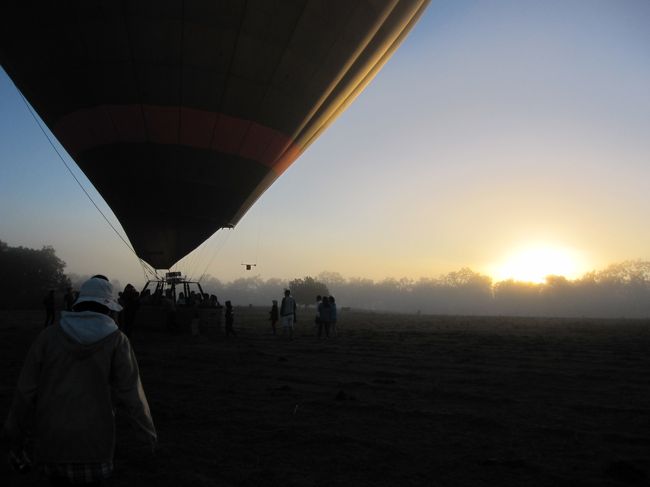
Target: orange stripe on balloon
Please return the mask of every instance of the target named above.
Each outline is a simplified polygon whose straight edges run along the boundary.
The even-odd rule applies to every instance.
[[[54,125],[53,132],[73,158],[90,149],[120,143],[143,143],[148,142],[166,145],[181,145],[194,148],[229,154],[256,161],[273,169],[276,174],[281,174],[301,151],[293,145],[291,138],[279,131],[252,121],[230,116],[225,114],[185,107],[175,107],[152,105],[104,105],[73,112],[64,116]]]

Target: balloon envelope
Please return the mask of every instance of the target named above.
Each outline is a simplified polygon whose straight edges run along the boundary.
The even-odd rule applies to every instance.
[[[428,0],[269,0],[229,1],[186,0],[33,2],[10,0],[4,4],[0,28],[0,60],[6,71],[115,213],[140,257],[157,269],[169,268],[220,228],[234,225],[269,186],[348,105],[387,60],[426,7]]]

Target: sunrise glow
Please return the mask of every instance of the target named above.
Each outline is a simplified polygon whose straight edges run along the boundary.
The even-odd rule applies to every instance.
[[[568,279],[574,279],[580,276],[584,271],[580,256],[577,252],[565,248],[542,245],[542,246],[527,247],[510,254],[502,263],[495,267],[493,274],[495,281],[512,280],[536,283],[543,283],[548,275],[564,276]]]

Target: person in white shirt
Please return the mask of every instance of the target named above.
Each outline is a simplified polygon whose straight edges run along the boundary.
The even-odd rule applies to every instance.
[[[295,300],[291,295],[289,289],[285,289],[280,308],[280,319],[283,330],[283,335],[286,336],[288,335],[291,340],[293,337],[293,331],[294,325],[297,321],[296,316],[296,308],[297,308]]]

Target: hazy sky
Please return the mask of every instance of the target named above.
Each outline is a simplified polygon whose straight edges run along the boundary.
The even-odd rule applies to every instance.
[[[223,280],[252,275],[290,278],[336,270],[346,277],[431,277],[466,266],[502,279],[515,267],[539,264],[550,272],[577,274],[617,261],[650,257],[650,2],[645,0],[450,1],[433,1],[405,43],[358,99],[263,196],[234,230],[223,230],[179,264],[179,269],[198,277],[205,271]],[[124,281],[142,282],[144,276],[137,260],[112,231],[72,179],[33,120],[9,78],[0,71],[0,238],[12,245],[38,247],[51,244],[68,264],[67,271],[83,274],[101,272]],[[74,170],[106,212],[116,220],[75,165]],[[246,272],[241,262],[257,263],[255,270]]]

